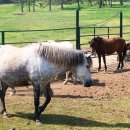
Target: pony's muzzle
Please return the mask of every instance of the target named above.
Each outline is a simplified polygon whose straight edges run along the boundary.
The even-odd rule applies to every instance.
[[[84,87],[91,87],[93,83],[94,82],[90,79],[86,81],[85,80]]]

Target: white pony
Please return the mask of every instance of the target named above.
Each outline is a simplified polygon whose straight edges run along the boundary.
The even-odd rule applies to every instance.
[[[62,48],[66,48],[73,49],[73,44],[71,42],[67,41],[59,42],[55,42],[54,40],[51,40],[44,42],[41,41],[39,42],[45,45],[49,45],[49,44]],[[16,91],[14,86],[10,86],[11,88],[10,96],[11,96],[15,95]],[[70,71],[67,71],[66,74],[66,78],[64,82],[64,84],[68,84],[67,83],[69,79],[69,75]],[[13,49],[18,49],[16,47],[8,45],[6,45],[7,49],[8,47],[10,51]],[[75,78],[74,83],[76,79],[75,77],[77,77],[73,75],[73,78]],[[57,76],[54,78],[57,79]]]
[[[48,44],[46,45],[50,44],[61,48],[66,48],[73,49],[74,47],[72,43],[68,41],[58,42],[52,41],[54,40],[48,40],[50,41],[42,42],[42,44]],[[67,71],[66,74],[64,84],[65,86],[68,82],[70,77],[71,79],[75,85],[76,83],[77,85],[77,76],[73,73],[75,72],[69,71]],[[92,66],[92,59],[90,54],[85,54],[86,60],[87,60],[89,65],[89,70]],[[14,87],[12,85],[11,87],[11,91],[10,96],[11,96],[15,95],[16,91]],[[12,47],[11,45],[11,48],[15,48],[17,47]],[[56,78],[54,79],[57,79],[57,75]],[[9,45],[8,47],[10,47]]]
[[[40,115],[45,109],[51,99],[50,88],[50,82],[56,78],[54,77],[60,73],[65,72],[68,70],[72,70],[77,76],[80,79],[84,86],[89,87],[92,85],[92,79],[91,74],[88,69],[88,63],[83,52],[79,50],[66,48],[68,49],[60,48],[60,47],[49,44],[37,44],[39,43],[22,48],[12,48],[10,49],[6,46],[2,46],[0,49],[0,79],[1,83],[0,92],[0,96],[2,107],[2,112],[3,116],[7,117],[8,115],[6,111],[5,100],[5,94],[8,87],[9,86],[16,86],[14,87],[20,86],[27,85],[31,83],[33,85],[34,95],[34,106],[35,104],[34,119],[35,121],[41,124]],[[46,99],[43,105],[39,106],[39,102],[40,94],[44,94],[44,95]]]

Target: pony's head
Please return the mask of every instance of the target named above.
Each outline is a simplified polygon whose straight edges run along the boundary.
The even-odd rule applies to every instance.
[[[126,44],[126,49],[129,50],[130,50],[130,42]]]
[[[80,80],[83,84],[85,87],[89,87],[92,86],[93,81],[91,76],[90,69],[90,65],[87,60],[84,54],[84,60],[83,64],[78,65],[75,69],[75,73]]]
[[[90,43],[90,47],[92,48],[92,53],[96,51],[102,44],[102,38],[100,37],[95,37],[97,38],[93,38],[89,43]]]
[[[40,45],[37,51],[37,52],[40,56],[44,57],[44,59],[51,63],[52,63],[56,66],[56,70],[58,67],[58,71],[60,71],[60,68],[64,68],[65,72],[67,70],[72,70],[75,74],[79,78],[82,83],[83,81],[84,86],[90,87],[92,85],[92,81],[91,74],[89,70],[90,66],[88,62],[87,61],[85,54],[80,50],[73,49],[60,47],[52,44],[47,44],[49,45]]]

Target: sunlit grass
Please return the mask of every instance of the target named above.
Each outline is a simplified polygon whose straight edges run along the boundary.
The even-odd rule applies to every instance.
[[[41,117],[44,125],[38,126],[32,119],[34,109],[33,102],[33,97],[23,96],[17,96],[11,97],[7,96],[6,101],[7,106],[7,110],[10,114],[10,118],[6,119],[3,119],[1,115],[0,118],[0,129],[3,130],[9,130],[10,128],[14,128],[20,130],[41,130],[45,129],[54,130],[71,130],[69,129],[76,130],[116,130],[129,129],[130,127],[130,120],[128,117],[130,108],[129,99],[125,97],[121,99],[119,98],[106,101],[95,100],[87,98],[52,98],[51,102],[43,113]],[[41,103],[43,99],[44,100],[45,99],[41,98]]]

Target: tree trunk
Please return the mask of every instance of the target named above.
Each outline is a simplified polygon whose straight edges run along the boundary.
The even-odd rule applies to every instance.
[[[120,0],[120,5],[123,5],[123,0]]]
[[[92,7],[92,0],[88,0],[89,3]]]
[[[110,4],[112,8],[112,0],[110,0]]]
[[[24,10],[24,2],[25,1],[21,0],[21,12],[24,12],[23,8]]]
[[[49,0],[49,11],[53,10],[51,8],[51,0]]]
[[[64,5],[63,0],[61,0],[61,10],[65,9],[64,8],[63,3]]]
[[[28,11],[30,12],[31,1],[29,0],[28,1]]]
[[[101,0],[99,0],[99,8],[101,8],[103,4],[103,1]]]
[[[35,12],[35,0],[33,0],[33,12]]]

